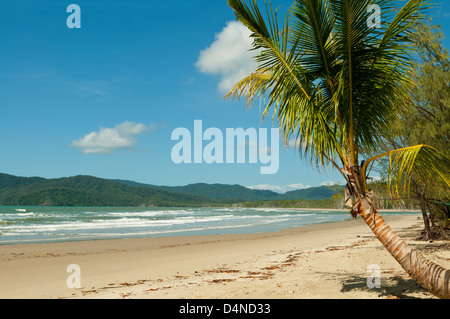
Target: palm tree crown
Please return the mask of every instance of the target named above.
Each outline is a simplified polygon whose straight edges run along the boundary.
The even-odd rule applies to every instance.
[[[266,3],[267,19],[263,17],[256,0],[250,0],[249,6],[243,0],[229,0],[229,5],[235,10],[237,19],[252,31],[253,43],[259,68],[241,81],[228,93],[227,97],[245,97],[250,106],[260,97],[266,98],[265,117],[273,107],[274,117],[279,123],[285,139],[296,138],[303,154],[322,166],[328,160],[338,168],[350,168],[359,164],[360,160],[366,159],[364,171],[380,151],[389,149],[385,142],[389,141],[392,124],[399,120],[400,106],[393,102],[406,93],[414,63],[410,55],[412,48],[409,38],[412,26],[420,19],[419,13],[428,7],[428,0],[410,0],[398,9],[391,6],[394,1],[378,0],[296,0],[285,15],[281,24],[278,18],[278,12]],[[450,185],[448,171],[448,158],[426,146],[419,146],[387,153],[396,163],[393,168],[404,168],[406,164],[418,174],[426,176],[440,172],[440,176]],[[370,22],[374,14],[371,8],[380,8],[381,20],[379,27]],[[405,172],[395,169],[396,177],[403,177]],[[431,158],[436,166],[428,165]]]

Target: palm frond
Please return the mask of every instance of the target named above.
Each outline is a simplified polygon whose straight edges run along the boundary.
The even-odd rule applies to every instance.
[[[252,33],[251,37],[254,38],[253,49],[262,52],[255,58],[263,70],[269,67],[281,75],[293,82],[302,93],[305,99],[309,100],[310,96],[305,86],[302,82],[301,74],[295,70],[301,66],[297,65],[293,65],[299,58],[293,55],[295,51],[287,52],[288,39],[287,38],[289,32],[284,32],[279,28],[278,16],[271,6],[266,4],[266,8],[267,14],[270,18],[267,23],[257,5],[257,0],[250,0],[250,7],[240,0],[229,0],[228,4],[235,12],[236,18],[246,26],[247,26]],[[289,28],[289,19],[286,18],[284,24],[284,31]]]
[[[341,157],[344,152],[340,148],[339,136],[336,132],[334,106],[328,97],[327,87],[317,82],[318,74],[314,74],[304,62],[303,57],[308,54],[302,47],[304,43],[300,33],[293,33],[290,23],[291,13],[286,14],[282,27],[278,25],[277,13],[270,6],[266,7],[268,23],[267,24],[256,5],[256,0],[250,0],[250,7],[239,0],[230,0],[229,4],[236,12],[236,17],[252,31],[254,40],[253,49],[261,52],[255,57],[260,67],[255,73],[248,76],[238,83],[226,96],[227,98],[246,97],[248,105],[254,103],[258,97],[265,98],[266,107],[263,113],[263,117],[267,116],[269,112],[273,107],[273,120],[277,120],[284,134],[285,141],[292,138],[298,139],[298,144],[303,146],[302,151],[305,155],[309,154],[311,159],[317,160],[323,165],[325,153],[334,158],[337,153]]]
[[[388,184],[388,188],[394,193],[409,193],[412,177],[417,182],[428,184],[442,185],[443,188],[450,192],[450,159],[442,153],[434,148],[427,145],[419,145],[415,146],[393,150],[374,157],[366,161],[362,169],[362,175],[365,179],[367,168],[372,162],[386,158],[389,162],[389,167],[387,176]],[[399,190],[399,185],[403,185],[403,189]]]

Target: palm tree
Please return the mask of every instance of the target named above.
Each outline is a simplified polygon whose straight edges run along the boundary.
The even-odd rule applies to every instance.
[[[321,168],[331,165],[341,173],[346,182],[346,202],[354,217],[361,216],[380,241],[411,277],[433,294],[441,298],[450,298],[450,271],[425,259],[420,253],[412,249],[389,227],[375,207],[373,199],[374,193],[367,188],[367,181],[371,166],[382,159],[389,159],[389,185],[392,191],[399,191],[400,186],[407,189],[412,178],[428,182],[440,179],[448,192],[450,185],[450,159],[432,147],[421,145],[398,149],[389,149],[392,129],[400,118],[401,105],[395,105],[393,101],[406,94],[412,68],[410,33],[411,28],[429,7],[428,0],[410,0],[397,8],[389,0],[295,0],[281,21],[278,20],[279,13],[267,2],[265,18],[259,8],[256,0],[228,0],[228,4],[235,12],[236,17],[252,32],[253,48],[258,66],[257,70],[243,79],[227,94],[226,98],[245,98],[249,107],[257,101],[265,101],[264,119],[273,107],[273,120],[278,122],[285,141],[295,138],[300,148],[300,153]],[[382,17],[380,25],[372,27],[373,9],[381,8]]]

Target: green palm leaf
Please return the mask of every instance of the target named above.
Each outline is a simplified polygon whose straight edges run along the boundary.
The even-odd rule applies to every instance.
[[[388,181],[388,186],[391,192],[396,194],[409,192],[411,182],[412,178],[419,182],[427,184],[442,185],[442,189],[448,193],[450,190],[450,159],[442,153],[432,147],[425,145],[419,145],[415,146],[394,150],[374,157],[366,161],[362,169],[362,176],[365,177],[367,168],[372,162],[385,158],[389,160]],[[399,185],[403,185],[403,189],[399,189]]]

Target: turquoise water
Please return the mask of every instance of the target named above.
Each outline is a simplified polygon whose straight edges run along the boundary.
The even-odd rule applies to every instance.
[[[262,208],[256,209],[230,208],[94,208],[72,207],[0,207],[0,245],[27,243],[34,243],[110,239],[150,237],[180,236],[270,232],[313,224],[341,221],[350,219],[349,212],[319,211]],[[403,214],[399,212],[390,214]]]

